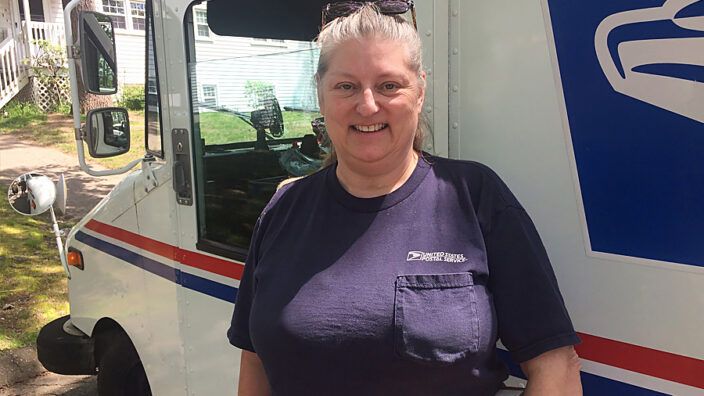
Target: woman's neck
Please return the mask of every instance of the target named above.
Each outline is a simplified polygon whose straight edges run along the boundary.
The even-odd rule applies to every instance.
[[[414,170],[419,159],[418,154],[413,150],[410,155],[393,167],[370,167],[369,169],[360,169],[350,167],[343,161],[338,160],[338,165],[336,171],[337,178],[344,189],[350,194],[359,198],[372,198],[388,194],[394,191],[403,185],[410,177]]]

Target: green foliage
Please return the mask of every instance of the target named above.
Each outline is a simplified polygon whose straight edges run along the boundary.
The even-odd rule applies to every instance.
[[[23,59],[24,63],[29,65],[34,76],[38,79],[53,92],[60,104],[63,100],[63,96],[61,90],[59,82],[68,76],[67,60],[63,46],[59,44],[55,44],[47,40],[33,40],[32,43],[37,45],[38,50],[32,59]]]
[[[127,108],[129,110],[143,110],[145,107],[145,90],[143,85],[137,85],[133,86],[127,86],[123,87],[122,92],[117,102],[118,106]]]
[[[37,106],[32,103],[28,102],[12,101],[3,108],[2,114],[2,118],[0,118],[0,131],[10,131],[26,127],[32,122],[41,121],[46,119],[46,114]]]
[[[72,110],[71,103],[68,102],[63,100],[60,100],[52,109],[53,112],[56,113],[70,115]]]
[[[248,80],[245,85],[244,91],[244,95],[248,100],[251,106],[256,109],[265,104],[271,97],[275,97],[275,88],[273,84],[268,82]]]

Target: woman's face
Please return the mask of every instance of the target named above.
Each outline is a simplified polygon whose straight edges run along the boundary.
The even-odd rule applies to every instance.
[[[341,44],[331,55],[328,69],[317,85],[321,112],[324,116],[326,128],[337,152],[338,160],[348,166],[376,164],[383,166],[392,166],[412,155],[413,141],[423,103],[424,89],[424,73],[420,80],[414,71],[407,66],[408,52],[406,45],[395,41],[372,38],[360,40],[350,40]]]

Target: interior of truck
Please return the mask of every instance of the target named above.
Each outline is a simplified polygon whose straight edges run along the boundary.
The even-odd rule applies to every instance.
[[[319,52],[311,40],[319,28],[319,6],[315,6],[317,16],[307,23],[282,29],[281,24],[251,24],[258,11],[251,9],[238,9],[234,18],[214,18],[212,14],[234,15],[231,6],[206,2],[193,4],[185,20],[188,34],[188,73],[191,89],[191,103],[194,137],[193,142],[196,195],[194,201],[197,208],[199,227],[199,249],[242,260],[245,256],[256,220],[282,181],[291,177],[305,176],[321,168],[326,151],[324,123],[319,113],[314,78]],[[308,3],[306,10],[309,14],[313,8]],[[280,11],[291,8],[287,3]],[[296,13],[306,14],[305,9]]]

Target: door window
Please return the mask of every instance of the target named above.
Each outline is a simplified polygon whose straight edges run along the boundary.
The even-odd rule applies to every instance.
[[[302,176],[316,171],[322,165],[322,154],[310,122],[320,116],[314,80],[319,51],[312,42],[288,40],[275,40],[276,46],[252,45],[253,37],[219,36],[208,29],[209,41],[199,40],[206,32],[207,8],[198,7],[196,13],[187,13],[186,30],[189,34],[188,62],[193,120],[196,186],[199,229],[199,248],[242,259],[246,253],[256,220],[282,180],[292,176]]]

